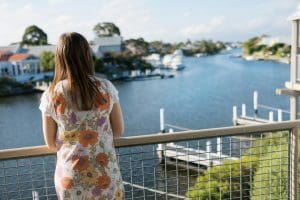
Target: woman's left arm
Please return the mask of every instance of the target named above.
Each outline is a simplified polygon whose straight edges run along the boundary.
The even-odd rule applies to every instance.
[[[44,139],[47,146],[50,150],[57,151],[56,145],[55,143],[57,131],[57,125],[55,121],[49,116],[48,116],[43,113],[42,116],[43,125],[43,129]]]

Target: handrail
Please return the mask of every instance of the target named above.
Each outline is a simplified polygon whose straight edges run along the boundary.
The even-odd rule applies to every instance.
[[[198,130],[182,131],[173,133],[159,134],[158,133],[138,136],[134,136],[118,138],[114,140],[115,147],[127,147],[137,145],[144,145],[164,143],[171,142],[176,142],[186,140],[200,139],[204,139],[214,137],[234,136],[237,135],[249,134],[259,132],[269,132],[287,130],[291,130],[300,127],[300,120],[293,120],[295,121],[290,121],[269,123],[256,125],[242,126],[227,127],[204,129]],[[47,155],[55,154],[55,151],[49,150],[46,145],[41,145],[39,146],[27,147],[10,149],[0,150],[0,160],[12,159],[17,158],[22,158],[30,156],[32,157],[36,156]]]

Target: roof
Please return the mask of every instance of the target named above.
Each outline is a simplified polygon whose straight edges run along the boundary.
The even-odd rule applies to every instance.
[[[105,46],[117,46],[121,45],[122,41],[122,37],[118,36],[113,36],[111,37],[99,37],[94,40],[94,44],[96,45]]]
[[[56,45],[43,45],[39,46],[28,46],[23,48],[27,49],[27,52],[25,53],[30,54],[37,56],[38,57],[40,56],[42,52],[49,51],[55,53],[56,49]]]
[[[9,57],[9,61],[18,61],[25,60],[31,57],[32,57],[32,55],[25,53],[16,53],[18,54],[13,54],[13,55]]]

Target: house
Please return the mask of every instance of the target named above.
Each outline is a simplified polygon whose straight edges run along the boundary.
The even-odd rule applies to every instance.
[[[100,58],[101,57],[108,53],[121,53],[122,49],[121,47],[122,45],[122,37],[120,36],[112,36],[110,37],[99,37],[95,39],[92,43],[91,47],[96,57]]]
[[[18,43],[13,45],[5,46],[0,46],[0,76],[11,76],[22,82],[31,79],[41,79],[45,75],[54,74],[51,72],[43,72],[43,68],[40,64],[39,59],[41,53],[47,51],[55,53],[56,45],[27,46],[20,46]],[[105,54],[113,52],[114,53],[121,53],[122,37],[118,36],[114,36],[110,37],[100,37],[95,39],[91,47],[96,57],[103,57]]]
[[[13,74],[13,68],[12,64],[8,61],[10,56],[13,54],[9,51],[0,51],[0,76],[8,76],[12,74]]]
[[[10,76],[15,77],[17,81],[21,81],[22,82],[26,81],[30,79],[34,79],[36,74],[39,74],[41,71],[39,62],[39,58],[33,55],[25,53],[13,53],[6,51],[0,51],[0,76]]]

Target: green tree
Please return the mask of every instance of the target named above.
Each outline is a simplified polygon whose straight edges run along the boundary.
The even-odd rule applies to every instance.
[[[97,37],[106,37],[110,36],[119,35],[119,36],[121,35],[120,30],[114,23],[108,22],[101,22],[103,23],[99,23],[94,26],[93,30]]]
[[[95,71],[99,73],[106,73],[107,71],[106,67],[105,67],[102,59],[98,58],[96,58],[94,64],[95,62]]]
[[[243,199],[268,199],[272,192],[272,199],[285,199],[287,192],[287,160],[288,136],[286,132],[278,132],[255,141],[254,141],[251,148],[244,152],[242,158],[236,161],[224,161],[222,165],[209,168],[204,174],[198,177],[196,183],[192,188],[190,192],[185,195],[192,199],[208,199],[212,200],[234,198],[239,199],[241,190],[240,185],[240,181],[242,181],[242,191]]]
[[[21,45],[44,45],[48,44],[47,35],[44,31],[35,25],[33,25],[26,28],[22,38]]]
[[[130,55],[135,56],[144,56],[149,54],[149,43],[147,42],[142,38],[137,38],[139,39],[129,39],[124,41],[125,51],[129,52]]]
[[[53,71],[55,66],[55,56],[53,52],[47,51],[45,51],[41,53],[40,58],[40,63],[44,70],[45,71]]]

